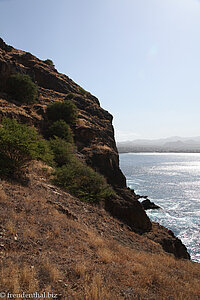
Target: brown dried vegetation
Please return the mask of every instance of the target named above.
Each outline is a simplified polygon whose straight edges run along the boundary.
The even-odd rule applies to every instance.
[[[38,162],[31,167],[29,186],[23,186],[19,184],[2,181],[0,187],[0,233],[1,237],[0,248],[0,291],[15,293],[26,292],[31,293],[49,291],[59,295],[58,299],[78,299],[97,300],[128,299],[200,299],[200,265],[190,261],[176,259],[171,255],[165,253],[158,244],[132,232],[121,222],[113,218],[101,208],[91,206],[84,203],[55,187],[47,183],[45,175],[48,170],[38,168]]]

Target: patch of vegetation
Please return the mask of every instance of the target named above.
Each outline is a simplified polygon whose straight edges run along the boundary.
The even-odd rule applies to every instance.
[[[47,116],[49,120],[54,121],[63,120],[68,124],[72,125],[75,124],[77,117],[77,109],[74,103],[69,100],[65,100],[64,102],[56,102],[52,104],[47,107]]]
[[[98,203],[116,195],[112,188],[107,183],[104,177],[82,162],[76,157],[74,144],[70,129],[64,120],[59,120],[51,125],[50,130],[53,138],[48,141],[43,139],[34,128],[18,123],[15,119],[4,118],[0,128],[0,177],[9,177],[17,179],[23,178],[25,168],[30,160],[36,159],[41,160],[55,167],[54,177],[53,182],[57,185],[67,189],[72,194],[84,201],[92,203]]]
[[[74,98],[75,95],[72,93],[71,93],[67,94],[68,95],[64,98],[67,100],[70,100]]]
[[[8,78],[7,82],[7,86],[6,89],[7,93],[11,95],[14,99],[22,103],[26,103],[29,104],[37,102],[38,96],[38,92],[37,85],[31,80],[30,76],[23,74],[18,73],[13,75],[12,75]]]
[[[73,139],[72,132],[69,125],[63,120],[59,120],[55,122],[49,127],[48,134],[48,136],[52,138],[56,136],[70,143],[73,143]]]
[[[50,146],[53,152],[54,156],[54,160],[56,164],[57,167],[60,167],[71,162],[71,161],[75,160],[74,149],[74,148],[73,144],[66,141],[65,140],[58,137],[54,137],[56,138],[50,140]]]
[[[82,96],[83,95],[87,94],[87,91],[81,87],[79,87],[79,92]]]
[[[37,132],[34,128],[18,123],[15,119],[4,118],[2,122],[2,126],[0,128],[0,176],[7,177],[5,176],[18,177],[22,173],[24,168],[30,160],[35,159],[39,159],[51,164],[53,163],[53,154],[49,146],[49,143],[43,139]]]
[[[54,183],[58,185],[67,189],[71,193],[82,200],[87,202],[94,203],[98,203],[105,200],[107,198],[115,195],[115,193],[111,187],[107,184],[105,179],[103,176],[96,172],[91,168],[87,166],[81,162],[77,160],[73,159],[66,165],[64,165],[56,170],[55,174]]]
[[[52,60],[51,59],[47,59],[43,61],[44,63],[52,67],[56,67],[55,66]]]

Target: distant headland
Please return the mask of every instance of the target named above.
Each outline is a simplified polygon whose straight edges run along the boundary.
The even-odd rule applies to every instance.
[[[117,146],[119,153],[126,153],[130,152],[134,153],[143,152],[163,152],[188,153],[190,152],[195,153],[200,153],[200,136],[196,137],[183,137],[173,136],[173,137],[157,139],[147,140],[149,139],[140,139],[129,141],[119,142],[118,141]]]

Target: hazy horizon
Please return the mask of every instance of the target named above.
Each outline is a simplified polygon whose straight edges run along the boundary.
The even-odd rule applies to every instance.
[[[194,139],[199,138],[200,141],[200,135],[198,136],[189,137],[183,136],[171,136],[156,138],[137,138],[129,140],[117,140],[117,142],[130,142],[140,140],[145,140],[149,141],[162,140],[175,139],[179,140],[177,139],[192,139],[190,140]]]
[[[0,0],[1,17],[0,22],[0,36],[9,44],[16,48],[30,52],[41,59],[52,59],[58,71],[67,75],[84,88],[99,98],[102,107],[110,112],[114,117],[115,136],[117,141],[139,139],[154,139],[172,136],[200,136],[200,87],[199,83],[200,73],[200,14],[200,0],[168,0],[164,1],[156,0],[104,0],[100,1],[88,0],[61,0],[57,2],[53,0],[14,0],[4,1]]]

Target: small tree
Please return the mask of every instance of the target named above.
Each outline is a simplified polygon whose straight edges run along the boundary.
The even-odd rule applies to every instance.
[[[112,188],[107,184],[105,178],[101,175],[86,165],[76,159],[71,161],[67,164],[61,167],[56,169],[54,183],[58,185],[67,189],[71,193],[82,200],[87,202],[94,203],[98,203],[105,200],[110,197],[115,197],[116,195]]]
[[[60,167],[71,162],[75,160],[74,149],[74,145],[62,139],[57,137],[54,137],[56,138],[50,140],[50,146],[53,152],[54,156],[54,160],[58,168],[59,167]]]
[[[52,67],[56,67],[55,66],[52,60],[51,59],[48,59],[44,60],[44,64],[45,63],[48,65]]]
[[[48,136],[51,137],[51,138],[56,136],[62,139],[63,139],[68,142],[71,143],[73,142],[73,138],[71,130],[68,124],[63,120],[59,120],[55,122],[49,127],[48,134]]]
[[[15,176],[21,173],[22,170],[30,160],[35,159],[40,159],[48,163],[53,163],[53,156],[52,152],[49,147],[48,142],[40,137],[35,129],[19,123],[15,119],[4,118],[0,130],[0,175],[10,176],[14,175]]]
[[[63,102],[55,102],[47,107],[47,117],[52,121],[64,120],[66,123],[70,124],[74,124],[77,118],[77,109],[74,103],[69,100],[67,100]]]
[[[71,93],[68,93],[66,97],[65,96],[65,100],[70,100],[74,98],[75,94]]]
[[[36,84],[34,83],[28,75],[17,73],[19,74],[11,75],[7,81],[7,86],[6,91],[16,99],[14,100],[16,100],[22,103],[26,103],[28,104],[35,103],[37,100],[38,96],[38,92]]]

